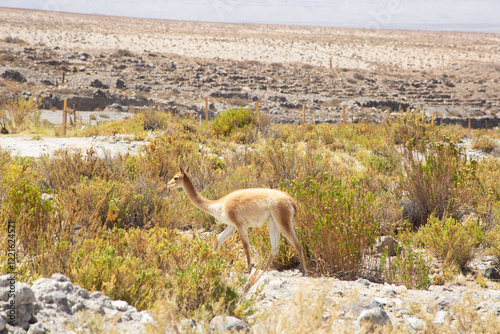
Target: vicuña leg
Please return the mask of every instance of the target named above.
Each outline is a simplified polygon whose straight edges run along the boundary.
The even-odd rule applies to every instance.
[[[247,259],[248,269],[248,273],[251,273],[251,268],[252,268],[251,264],[250,251],[250,243],[248,235],[248,231],[247,228],[240,225],[241,226],[237,227],[240,237],[242,241],[245,252]]]
[[[268,259],[268,261],[264,269],[262,270],[266,271],[271,263],[272,263],[279,251],[279,246],[280,232],[272,216],[271,215],[268,219],[268,229],[270,238],[271,246],[271,253]]]
[[[279,207],[272,211],[272,216],[279,230],[292,245],[296,251],[299,257],[300,262],[301,272],[305,275],[307,275],[307,272],[305,264],[305,259],[302,246],[300,242],[297,237],[293,228],[293,216],[290,215],[290,212]]]
[[[235,226],[231,225],[228,225],[226,229],[219,235],[216,247],[215,246],[215,250],[216,250],[237,230]]]

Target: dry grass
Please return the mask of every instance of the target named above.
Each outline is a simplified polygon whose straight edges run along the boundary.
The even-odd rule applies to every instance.
[[[89,133],[127,133],[145,137],[145,128],[152,124],[150,131],[158,136],[140,155],[98,156],[93,151],[69,153],[65,150],[38,160],[13,158],[9,153],[0,151],[0,224],[2,228],[14,221],[18,230],[19,277],[31,280],[60,271],[89,290],[101,289],[110,296],[124,300],[143,309],[164,303],[178,306],[167,318],[173,324],[179,316],[212,314],[219,311],[242,315],[250,304],[239,297],[254,280],[237,274],[245,270],[240,241],[235,237],[217,252],[213,254],[214,232],[202,237],[195,232],[192,240],[179,235],[180,230],[217,232],[222,229],[211,217],[193,208],[183,192],[167,192],[165,183],[177,170],[179,165],[190,165],[196,185],[203,196],[214,200],[236,189],[255,187],[274,187],[288,191],[298,201],[297,233],[305,248],[311,272],[317,275],[333,275],[346,278],[355,278],[364,275],[374,238],[382,233],[393,233],[396,226],[403,225],[397,206],[401,194],[409,194],[434,200],[424,188],[406,188],[407,192],[393,192],[401,183],[399,172],[404,170],[403,176],[420,175],[424,186],[437,184],[430,193],[439,193],[445,183],[451,191],[445,196],[444,207],[447,213],[459,202],[464,214],[476,213],[486,224],[484,228],[493,231],[498,225],[500,195],[497,190],[500,170],[496,161],[486,160],[475,165],[481,172],[480,179],[470,178],[476,170],[457,156],[451,139],[444,140],[444,129],[402,122],[387,126],[368,124],[329,126],[270,125],[254,118],[242,128],[253,135],[243,145],[230,136],[213,136],[216,121],[199,125],[195,120],[149,110],[123,122],[111,122],[89,129]],[[407,251],[382,272],[377,266],[377,260],[371,262],[373,279],[400,282],[413,287],[425,287],[429,280],[424,271],[407,270],[409,264],[421,259]],[[302,304],[309,301],[309,296],[299,295],[294,307],[304,324],[321,332],[338,325],[336,311],[326,304],[324,294],[318,291],[313,309],[304,309]],[[250,232],[259,263],[266,260],[270,248],[266,228]],[[277,267],[294,267],[297,263],[293,249],[282,238],[280,252],[275,261]],[[281,322],[277,311],[270,311],[262,324],[270,332],[288,330],[289,323]],[[405,165],[399,165],[400,155],[394,147],[405,144]],[[494,245],[492,237],[480,242],[480,246]],[[445,251],[443,242],[427,251]],[[0,247],[6,247],[7,238],[0,234]],[[6,266],[6,258],[0,254],[0,266]],[[425,261],[411,268],[425,269]],[[387,272],[405,277],[398,280]],[[471,192],[478,181],[482,186]],[[442,143],[442,149],[429,143]],[[408,177],[406,187],[414,186]],[[483,227],[476,220],[474,229]],[[331,314],[325,320],[321,312]],[[426,158],[418,161],[416,153]],[[447,238],[435,235],[442,242]]]

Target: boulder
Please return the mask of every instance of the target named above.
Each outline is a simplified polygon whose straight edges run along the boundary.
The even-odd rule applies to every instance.
[[[67,328],[64,324],[80,322],[78,312],[88,309],[92,313],[115,319],[118,322],[104,322],[103,327],[104,331],[114,330],[120,333],[136,333],[143,332],[145,324],[153,322],[152,315],[145,311],[138,312],[136,308],[129,305],[124,301],[113,301],[98,291],[91,293],[81,287],[72,284],[69,278],[61,274],[55,274],[50,278],[42,278],[34,282],[33,286],[23,282],[17,282],[9,275],[0,276],[0,325],[0,332],[7,326],[10,332],[29,333],[38,334],[47,332],[54,333],[67,333]],[[7,324],[10,320],[9,315],[9,309],[10,301],[8,297],[10,289],[15,289],[16,293],[15,300],[15,327]]]
[[[211,320],[209,325],[211,330],[219,333],[228,331],[233,332],[243,332],[250,333],[250,327],[243,321],[237,318],[230,316],[216,316]]]
[[[388,325],[392,325],[392,324],[386,311],[379,307],[374,308],[365,310],[362,311],[356,321],[355,325],[359,332],[364,333],[371,333],[376,331],[380,327]]]
[[[26,82],[27,81],[25,77],[19,72],[14,70],[6,70],[1,76],[2,78],[15,81],[22,83]]]
[[[492,267],[486,269],[483,276],[491,280],[500,280],[500,274],[498,270],[496,268]]]
[[[425,330],[426,325],[424,321],[418,318],[414,317],[409,317],[405,319],[405,323],[408,328],[414,331],[421,331]]]
[[[117,89],[121,89],[126,88],[126,86],[125,81],[121,79],[117,79],[115,86]]]
[[[383,236],[376,239],[374,247],[376,253],[381,254],[388,254],[388,256],[392,257],[397,255],[400,250],[400,245],[398,241],[392,237],[390,236]]]
[[[100,80],[96,79],[90,83],[90,86],[96,88],[108,89],[110,87],[107,85],[102,83]]]
[[[442,324],[451,319],[451,313],[447,311],[441,310],[437,312],[433,321],[434,324]]]

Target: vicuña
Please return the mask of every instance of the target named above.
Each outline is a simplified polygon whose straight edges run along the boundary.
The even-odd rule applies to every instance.
[[[298,252],[300,260],[300,267],[303,274],[307,276],[303,248],[295,233],[293,222],[297,209],[294,199],[284,192],[272,189],[261,188],[237,190],[217,200],[208,200],[201,196],[197,191],[188,172],[190,167],[182,168],[168,183],[168,189],[183,188],[189,198],[195,206],[228,226],[219,236],[216,249],[220,247],[236,230],[238,231],[246,254],[249,273],[251,269],[250,246],[248,234],[248,227],[261,227],[267,218],[272,251],[264,271],[279,251],[279,238],[281,232]]]

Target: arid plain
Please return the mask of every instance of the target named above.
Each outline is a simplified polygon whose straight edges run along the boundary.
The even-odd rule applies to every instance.
[[[0,70],[18,71],[26,81],[8,77],[0,80],[0,89],[5,94],[42,94],[47,98],[43,106],[61,108],[62,98],[67,97],[80,110],[103,109],[113,103],[128,106],[156,105],[163,108],[203,114],[205,97],[209,97],[211,111],[216,112],[233,105],[248,105],[256,102],[278,122],[301,122],[302,105],[306,104],[308,122],[335,122],[341,121],[342,104],[348,106],[350,111],[349,121],[385,119],[387,109],[392,112],[411,109],[439,116],[495,118],[500,109],[500,34],[355,29],[319,27],[189,22],[75,14],[2,8],[0,12]],[[66,71],[65,83],[61,82],[61,71]]]

